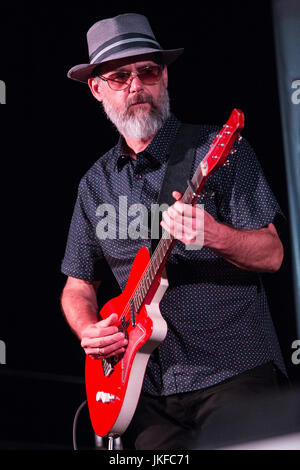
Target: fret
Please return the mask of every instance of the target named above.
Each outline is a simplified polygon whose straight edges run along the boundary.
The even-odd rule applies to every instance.
[[[143,287],[144,286],[140,285],[137,290],[137,294],[138,306],[141,304],[141,299],[143,299],[143,295],[142,291]]]
[[[158,270],[159,264],[156,253],[155,254],[153,257],[153,264],[155,268],[156,272]]]
[[[152,263],[150,261],[149,272],[148,282],[147,291],[153,281],[154,278],[156,273],[155,270],[155,269]]]
[[[140,290],[139,288],[138,293],[138,298],[140,305],[142,304],[143,300]]]
[[[132,300],[135,312],[136,311],[139,309],[138,301],[137,303],[137,299],[134,295],[132,298]]]
[[[138,290],[138,294],[139,298],[143,296],[143,291],[145,287],[145,284],[146,280],[144,276],[142,280],[140,283],[137,292]]]
[[[148,270],[147,270],[142,282],[141,290],[142,292],[142,296],[144,297],[149,286],[149,274]]]

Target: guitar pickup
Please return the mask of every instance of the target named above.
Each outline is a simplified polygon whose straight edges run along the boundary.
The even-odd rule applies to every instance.
[[[135,327],[136,325],[135,313],[135,309],[133,303],[133,299],[130,299],[130,309],[131,321],[132,327]]]
[[[128,328],[130,321],[130,320],[125,321],[125,317],[123,314],[120,319],[121,322],[118,327],[119,332],[120,332],[124,333],[125,337],[127,340],[129,339],[128,334],[127,328]]]

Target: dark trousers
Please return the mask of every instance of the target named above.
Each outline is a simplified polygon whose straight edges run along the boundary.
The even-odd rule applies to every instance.
[[[264,419],[265,400],[272,400],[273,395],[279,393],[285,380],[285,376],[271,363],[267,363],[213,386],[201,390],[162,397],[158,397],[142,394],[134,417],[123,439],[124,449],[149,450],[163,449],[167,450],[179,449],[183,450],[220,448],[224,445],[241,440],[244,434],[255,433],[256,429],[260,427],[259,421]]]

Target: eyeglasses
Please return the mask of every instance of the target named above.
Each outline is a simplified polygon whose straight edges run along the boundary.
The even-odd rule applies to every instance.
[[[153,85],[159,82],[161,78],[162,74],[162,67],[158,65],[151,66],[146,66],[141,68],[136,72],[132,72],[124,70],[119,71],[111,74],[109,77],[105,78],[99,74],[100,79],[107,82],[109,87],[113,90],[118,91],[124,90],[129,87],[134,77],[137,76],[141,82],[145,85]]]

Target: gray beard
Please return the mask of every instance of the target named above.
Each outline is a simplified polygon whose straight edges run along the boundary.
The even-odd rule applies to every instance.
[[[105,97],[102,102],[103,108],[108,118],[115,126],[121,135],[128,138],[145,141],[156,134],[170,115],[170,108],[169,97],[167,88],[163,87],[161,94],[158,99],[158,103],[156,105],[151,96],[141,93],[136,97],[131,98],[127,103],[125,110],[121,111],[115,109]],[[142,109],[133,109],[129,107],[134,103],[144,102],[150,103],[151,107],[149,112],[147,113]]]

